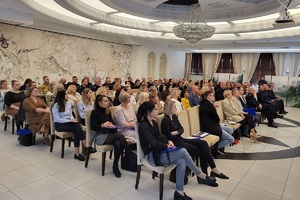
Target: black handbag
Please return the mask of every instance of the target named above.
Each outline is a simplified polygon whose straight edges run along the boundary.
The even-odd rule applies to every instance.
[[[19,143],[24,146],[31,146],[32,144],[32,138],[33,140],[32,132],[28,129],[25,128],[25,129],[18,130],[17,132],[19,136],[18,139]]]
[[[125,170],[133,172],[137,172],[137,155],[133,152],[128,152],[130,153],[126,153],[124,154],[126,155],[122,156],[121,161],[121,168]]]

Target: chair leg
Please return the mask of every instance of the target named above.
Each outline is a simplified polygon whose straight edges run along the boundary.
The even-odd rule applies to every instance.
[[[154,178],[158,176],[158,173],[154,171],[152,171],[152,179],[156,179]]]
[[[5,122],[4,127],[4,131],[8,130],[7,129],[8,116],[5,116]]]
[[[15,124],[14,126],[15,120],[13,117],[12,122],[12,134],[14,134],[14,130]]]
[[[106,152],[102,152],[102,176],[104,176],[105,168]]]
[[[162,200],[163,198],[163,188],[164,178],[164,174],[160,174],[160,179],[159,194],[159,199]]]
[[[71,139],[73,138],[69,138],[68,142],[68,146],[71,147]]]
[[[36,134],[32,134],[32,145],[35,145],[36,138]]]
[[[55,135],[51,135],[51,141],[50,148],[50,152],[52,152],[55,138]]]
[[[112,159],[113,150],[110,151],[109,159]]]
[[[214,146],[214,158],[217,159],[218,155],[218,141]]]
[[[137,165],[137,173],[136,180],[135,189],[139,189],[138,188],[140,177],[141,169],[141,165]]]
[[[87,150],[85,164],[85,168],[87,168],[89,160],[90,155],[90,151],[88,150]]]
[[[64,158],[64,150],[65,142],[65,138],[62,138],[62,145],[61,154],[61,158]]]

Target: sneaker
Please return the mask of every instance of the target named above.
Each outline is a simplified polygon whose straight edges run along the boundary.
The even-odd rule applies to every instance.
[[[221,155],[225,155],[225,153],[220,150],[218,150],[218,154]]]
[[[85,157],[80,154],[77,156],[75,153],[74,155],[74,159],[78,159],[80,161],[85,161]]]

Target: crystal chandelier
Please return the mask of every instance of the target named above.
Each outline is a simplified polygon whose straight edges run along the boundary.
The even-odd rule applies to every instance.
[[[186,39],[186,40],[192,44],[196,43],[200,40],[211,37],[215,32],[215,27],[207,25],[202,19],[201,13],[202,15],[200,4],[198,3],[196,4],[192,4],[189,12],[186,19],[179,25],[173,27],[173,29],[174,33],[177,37]]]

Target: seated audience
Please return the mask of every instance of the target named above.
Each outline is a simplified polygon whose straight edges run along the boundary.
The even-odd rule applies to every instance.
[[[5,94],[9,91],[8,84],[9,83],[5,80],[1,80],[0,83],[0,110],[1,120],[4,121],[5,119],[5,114],[1,112],[5,111],[4,110],[4,98]]]
[[[157,108],[158,115],[163,114],[163,109],[165,108],[161,105],[158,95],[154,93],[151,93],[149,97],[149,100],[156,104]]]
[[[85,161],[85,157],[80,154],[79,152],[80,140],[84,146],[84,147],[81,148],[86,148],[86,144],[85,135],[81,127],[81,126],[73,116],[72,113],[72,108],[71,104],[68,100],[68,95],[66,94],[66,90],[61,90],[57,92],[56,98],[52,108],[53,118],[53,119],[55,126],[55,130],[60,131],[65,131],[72,132],[73,134],[75,151],[74,155],[74,159],[78,159],[80,161]],[[90,152],[94,152],[94,150],[89,150]]]
[[[82,97],[80,96],[82,95],[77,92],[76,91],[76,86],[72,84],[68,87],[67,91],[68,99],[68,100],[71,104],[72,108],[74,108],[74,102],[77,101],[77,102],[81,100]]]
[[[92,110],[94,107],[94,101],[92,100],[92,96],[93,92],[90,88],[86,88],[82,93],[82,97],[81,101],[78,102],[77,106],[78,110],[78,114],[80,118],[81,122],[81,124],[85,126],[85,118],[84,111],[87,110]]]
[[[264,87],[268,94],[269,99],[272,101],[278,106],[279,114],[283,114],[284,115],[288,113],[289,112],[285,111],[284,103],[282,99],[278,96],[276,96],[273,90],[274,84],[275,83],[270,83],[270,85],[264,84]]]
[[[115,93],[115,97],[113,102],[113,106],[117,106],[121,104],[120,100],[119,102],[119,97],[121,93],[123,90],[124,89],[120,88],[116,90]]]
[[[55,94],[54,93],[54,88],[56,84],[57,83],[53,81],[53,83],[52,81],[49,85],[49,90],[46,94],[46,96],[51,95]]]
[[[32,80],[29,78],[27,78],[24,82],[24,83],[22,86],[21,85],[19,90],[22,91],[27,90],[31,87],[32,83]]]
[[[166,101],[171,99],[170,92],[169,90],[164,90],[161,95],[161,99],[160,103],[164,108],[164,105]]]
[[[58,91],[63,90],[65,90],[65,88],[63,84],[59,83],[57,85],[56,83],[53,89],[53,95],[51,96],[51,100],[49,101],[54,102]]]
[[[197,167],[193,161],[185,148],[175,147],[174,143],[166,138],[164,135],[159,132],[158,124],[154,119],[158,115],[153,102],[148,101],[143,103],[139,108],[137,117],[139,124],[138,132],[140,140],[141,147],[145,155],[145,157],[151,165],[158,166],[163,166],[168,165],[171,163],[177,165],[176,172],[176,190],[174,194],[174,200],[188,200],[192,198],[187,196],[184,192],[184,179],[186,168],[186,166],[192,170],[196,176],[199,184],[205,184],[217,187],[216,179],[211,177],[200,171]]]
[[[38,87],[39,90],[45,95],[46,95],[49,89],[49,77],[48,76],[44,76],[43,79],[43,84]]]
[[[37,87],[32,87],[27,90],[26,97],[23,102],[23,107],[25,111],[26,120],[29,124],[29,128],[33,134],[34,135],[39,132],[41,134],[43,134],[45,140],[42,142],[48,146],[50,146],[49,134],[50,132],[50,110],[43,99],[39,97],[38,98],[39,93]]]
[[[282,118],[283,116],[277,114],[276,110],[275,110],[268,104],[260,104],[255,97],[255,92],[254,88],[251,88],[251,86],[248,90],[248,94],[246,97],[247,107],[250,108],[254,108],[258,111],[262,112],[266,117],[268,121],[268,126],[271,127],[278,128],[278,126],[274,125],[274,118]]]
[[[136,104],[136,100],[134,95],[132,93],[131,86],[125,86],[124,88],[124,92],[127,92],[130,96],[130,104]]]
[[[200,157],[201,168],[204,173],[207,173],[207,166],[209,165],[212,169],[211,173],[211,177],[218,177],[224,179],[228,179],[228,177],[218,171],[212,156],[211,151],[206,141],[202,140],[194,139],[186,139],[181,136],[184,132],[183,128],[178,119],[176,113],[177,112],[175,102],[171,100],[166,102],[164,109],[164,117],[161,124],[161,132],[165,135],[167,139],[172,141],[175,146],[184,148],[188,151],[190,155],[196,157]]]
[[[107,95],[110,95],[109,94],[108,90],[106,86],[102,86],[98,88],[96,92],[96,96],[100,95],[105,96],[107,96],[107,97],[109,101],[109,107],[113,106],[113,102],[112,98]]]
[[[189,102],[190,102],[190,106],[193,107],[199,105],[200,105],[200,101],[201,99],[198,94],[199,93],[199,89],[197,85],[193,85],[191,88],[191,92],[188,96]]]
[[[182,89],[184,90],[181,90],[181,102],[184,109],[192,108],[191,107],[191,106],[188,98],[189,94],[187,90],[186,89]]]
[[[216,109],[213,104],[215,97],[214,98],[214,93],[210,91],[208,91],[204,93],[204,99],[200,102],[199,113],[199,118],[201,130],[220,137],[220,140],[218,144],[218,149],[222,149],[226,146],[232,144],[234,141],[234,137],[223,128],[220,125],[220,119],[218,114],[217,113]]]
[[[12,85],[12,90],[7,92],[5,96],[4,95],[5,111],[6,115],[11,115],[15,117],[16,119],[18,113],[21,102],[24,98],[25,96],[23,92],[19,91],[20,85],[19,81],[13,80],[11,81]],[[20,130],[20,125],[17,124],[17,130]]]
[[[116,123],[117,127],[121,130],[123,135],[130,140],[135,143],[136,141],[136,135],[134,127],[135,125],[136,120],[136,116],[133,108],[130,104],[130,95],[126,92],[122,92],[119,97],[119,100],[121,104],[116,108],[115,113]]]
[[[122,155],[124,149],[126,153],[131,152],[131,151],[124,136],[123,136],[121,132],[117,132],[117,130],[116,126],[114,126],[112,118],[108,108],[109,104],[109,101],[107,97],[102,95],[97,95],[95,103],[95,108],[91,113],[91,122],[92,136],[94,137],[96,133],[100,133],[96,136],[96,143],[99,145],[106,144],[110,144],[114,146],[114,151],[113,172],[116,177],[121,177],[121,173],[118,167],[118,163],[121,155]]]
[[[259,143],[257,140],[257,138],[261,137],[254,131],[255,125],[253,121],[253,117],[251,115],[245,114],[238,109],[235,105],[232,100],[232,91],[230,90],[225,90],[224,92],[224,96],[225,98],[223,102],[223,111],[226,117],[226,119],[235,122],[237,122],[243,125],[245,124],[248,125],[248,126],[250,130],[250,134],[251,140],[255,143]]]
[[[183,107],[181,103],[178,99],[179,97],[180,99],[180,93],[178,89],[176,88],[172,88],[171,91],[170,96],[171,100],[175,101],[175,106],[176,104],[177,111],[183,110]]]

